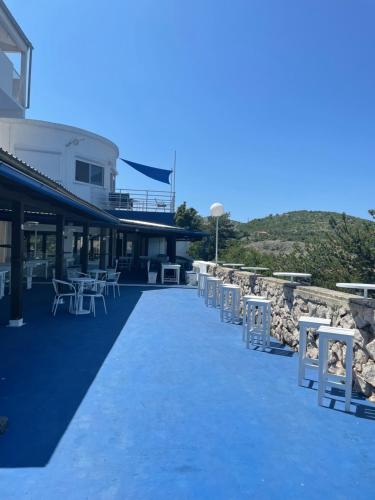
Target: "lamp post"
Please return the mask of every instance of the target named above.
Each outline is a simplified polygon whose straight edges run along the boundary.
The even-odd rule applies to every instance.
[[[215,255],[215,259],[216,265],[218,262],[218,227],[219,217],[223,215],[224,213],[224,206],[220,203],[216,202],[212,204],[210,208],[210,212],[211,216],[216,218],[216,234]]]

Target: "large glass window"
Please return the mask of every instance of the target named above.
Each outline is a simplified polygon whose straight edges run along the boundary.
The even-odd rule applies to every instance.
[[[90,165],[91,169],[90,176],[90,181],[91,183],[96,185],[103,186],[103,168],[96,165]]]
[[[80,161],[76,160],[76,173],[75,177],[77,181],[88,183],[89,183],[90,175],[89,170],[90,172],[90,165],[87,163]]]
[[[104,184],[104,168],[97,165],[92,164],[78,160],[76,162],[76,171],[75,178],[77,181],[94,184],[94,185],[103,186]]]

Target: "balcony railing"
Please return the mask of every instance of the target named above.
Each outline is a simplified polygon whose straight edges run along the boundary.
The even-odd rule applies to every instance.
[[[5,52],[0,50],[0,86],[1,90],[14,99],[18,105],[25,107],[24,96],[24,81],[19,73],[16,71],[12,62],[8,57]]]
[[[158,212],[173,213],[175,209],[175,193],[168,191],[133,190],[119,189],[108,194],[108,200],[105,208],[110,210],[123,209],[121,210],[148,212]]]

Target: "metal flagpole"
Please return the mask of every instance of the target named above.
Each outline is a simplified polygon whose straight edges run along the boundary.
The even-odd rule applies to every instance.
[[[173,211],[175,211],[175,205],[176,187],[176,149],[174,152],[174,158],[173,175]]]

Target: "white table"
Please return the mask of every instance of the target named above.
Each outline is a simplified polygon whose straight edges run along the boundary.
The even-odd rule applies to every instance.
[[[287,272],[275,272],[272,274],[276,277],[286,277],[290,278],[290,282],[293,283],[295,283],[294,278],[306,278],[310,279],[311,278],[311,274],[307,273]]]
[[[225,267],[229,267],[234,269],[243,267],[244,265],[245,264],[229,263],[223,263],[222,266]]]
[[[371,284],[353,283],[336,283],[336,287],[341,288],[352,289],[356,289],[363,290],[363,296],[364,298],[368,298],[368,290],[375,290],[375,284]]]
[[[246,267],[241,267],[241,270],[248,271],[253,271],[255,275],[256,273],[257,275],[257,271],[266,271],[270,269],[266,267],[260,267],[244,266]]]
[[[177,264],[162,264],[161,267],[161,282],[162,284],[176,282],[178,285],[180,282],[180,270],[181,266]],[[164,271],[169,271],[167,270],[174,271],[173,275],[171,276],[167,276]]]
[[[95,279],[90,278],[86,277],[77,277],[71,279],[72,284],[77,286],[78,287],[77,294],[77,301],[73,312],[72,313],[77,315],[88,314],[91,312],[89,309],[84,309],[83,306],[83,295],[82,295],[85,285],[92,285],[95,283]]]

